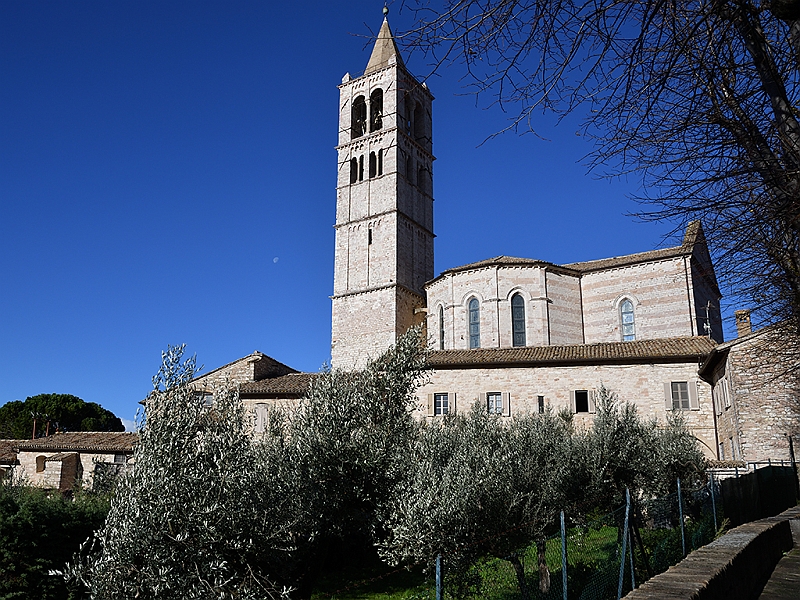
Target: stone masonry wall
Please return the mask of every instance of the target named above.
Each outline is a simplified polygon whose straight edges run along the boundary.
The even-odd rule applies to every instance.
[[[619,304],[625,296],[633,301],[635,314],[636,339],[647,339],[695,335],[692,324],[692,315],[686,265],[682,257],[645,263],[584,274],[582,278],[582,291],[584,319],[585,343],[622,341],[620,322]]]
[[[710,458],[716,458],[714,421],[710,385],[697,378],[697,363],[669,364],[483,368],[468,368],[433,371],[431,381],[417,391],[419,417],[423,418],[427,413],[428,394],[444,392],[456,393],[456,411],[466,412],[484,392],[506,392],[510,394],[510,415],[538,411],[538,395],[545,396],[545,402],[555,410],[570,406],[570,392],[577,390],[590,390],[599,388],[602,383],[609,390],[616,393],[620,400],[627,400],[636,404],[641,415],[656,418],[661,422],[666,422],[667,414],[664,383],[675,381],[696,381],[698,390],[699,410],[684,411],[688,426],[700,441],[703,452]],[[592,413],[576,414],[576,424],[588,427],[593,419]]]
[[[758,337],[731,346],[728,356],[727,367],[733,399],[732,407],[719,417],[721,442],[738,435],[743,460],[751,461],[778,460],[789,460],[788,435],[796,436],[795,440],[800,442],[800,390],[796,374],[790,373],[789,368],[797,359],[781,355],[781,350],[785,348],[785,341],[772,339],[768,336]],[[800,455],[800,448],[796,443],[795,452]]]

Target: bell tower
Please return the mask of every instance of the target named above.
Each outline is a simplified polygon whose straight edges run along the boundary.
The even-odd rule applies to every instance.
[[[334,291],[332,298],[332,365],[341,368],[358,368],[385,350],[411,326],[424,321],[424,283],[433,278],[433,261],[432,96],[426,85],[418,82],[407,70],[399,53],[388,22],[384,19],[364,74],[355,78],[345,75],[340,86],[337,192]]]

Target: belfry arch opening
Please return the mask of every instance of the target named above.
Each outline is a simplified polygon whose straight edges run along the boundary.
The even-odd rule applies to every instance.
[[[354,139],[362,136],[366,133],[367,115],[367,108],[364,96],[360,96],[355,99],[352,106],[351,121],[351,138]]]
[[[370,116],[369,132],[379,131],[382,127],[383,103],[383,91],[380,89],[375,89],[370,96],[370,106],[369,110]]]
[[[420,103],[417,102],[414,109],[413,118],[413,122],[414,138],[418,143],[422,143],[425,137],[425,133],[424,112]]]

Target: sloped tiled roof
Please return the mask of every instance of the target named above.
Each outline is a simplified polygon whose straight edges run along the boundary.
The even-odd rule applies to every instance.
[[[435,351],[430,354],[428,361],[429,366],[436,369],[460,367],[486,367],[516,365],[520,366],[625,363],[661,361],[697,360],[708,355],[714,349],[715,343],[707,337],[693,336],[621,342],[551,346],[538,346],[514,348],[492,348],[465,350],[451,350]]]
[[[242,383],[239,388],[241,396],[245,398],[250,397],[259,397],[302,396],[307,393],[310,383],[319,374],[315,373],[291,373],[286,375],[274,378]]]
[[[16,455],[15,448],[22,440],[13,440],[15,439],[8,440],[4,439],[0,441],[0,464],[10,464],[16,462]]]
[[[53,435],[32,440],[17,441],[16,448],[20,451],[57,451],[118,453],[125,452],[132,452],[134,446],[138,440],[138,434],[127,432],[70,432],[68,433],[58,433]]]

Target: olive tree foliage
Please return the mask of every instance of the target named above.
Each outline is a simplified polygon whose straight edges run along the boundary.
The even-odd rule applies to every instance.
[[[688,482],[699,480],[705,470],[705,459],[695,438],[688,429],[679,411],[674,411],[669,415],[666,423],[659,423],[655,418],[646,419],[639,415],[636,405],[630,402],[621,402],[616,395],[601,384],[597,393],[597,412],[591,428],[585,434],[587,468],[591,476],[591,483],[585,491],[584,506],[612,506],[624,502],[626,488],[630,489],[634,497],[658,497],[673,491],[678,477]]]
[[[162,365],[154,380],[154,391],[146,398],[145,419],[134,454],[132,470],[119,481],[104,528],[98,531],[67,571],[67,577],[83,583],[91,597],[106,600],[138,598],[180,599],[257,599],[285,597],[286,591],[277,591],[261,567],[288,537],[291,520],[286,514],[274,514],[282,508],[257,465],[258,454],[249,434],[245,412],[233,387],[216,390],[213,406],[206,406],[189,384],[195,373],[195,358],[183,359],[183,345],[162,352]]]
[[[359,371],[330,370],[317,376],[312,382],[308,395],[294,411],[271,413],[269,428],[261,440],[265,466],[286,510],[295,516],[291,532],[293,548],[290,561],[284,564],[279,580],[291,582],[300,597],[308,595],[315,577],[331,552],[344,547],[349,553],[370,550],[375,540],[383,535],[385,525],[380,519],[380,510],[390,499],[409,467],[409,457],[419,426],[412,414],[417,404],[415,392],[426,378],[425,363],[426,352],[419,329],[412,329],[385,353]]]
[[[672,3],[662,0],[443,0],[404,0],[417,16],[416,28],[398,37],[407,47],[420,48],[438,65],[458,62],[466,69],[468,85],[512,113],[509,129],[532,129],[536,111],[585,114],[585,130],[596,142],[589,163],[596,171],[609,176],[638,173],[645,188],[643,218],[673,221],[678,227],[695,218],[703,221],[722,281],[742,301],[749,301],[765,321],[787,319],[796,334],[800,321],[800,28],[799,0],[696,0]]]
[[[453,584],[461,588],[480,583],[469,579],[470,566],[486,555],[510,561],[515,569],[523,598],[528,596],[522,564],[516,552],[536,541],[543,541],[547,530],[552,527],[560,510],[566,506],[582,479],[578,473],[580,452],[568,424],[551,412],[525,416],[504,424],[501,417],[487,414],[485,405],[476,403],[467,415],[451,415],[423,427],[415,444],[406,478],[401,482],[387,507],[387,536],[380,546],[381,554],[391,563],[430,563],[436,555],[441,553],[447,566],[446,573],[456,573]]]

